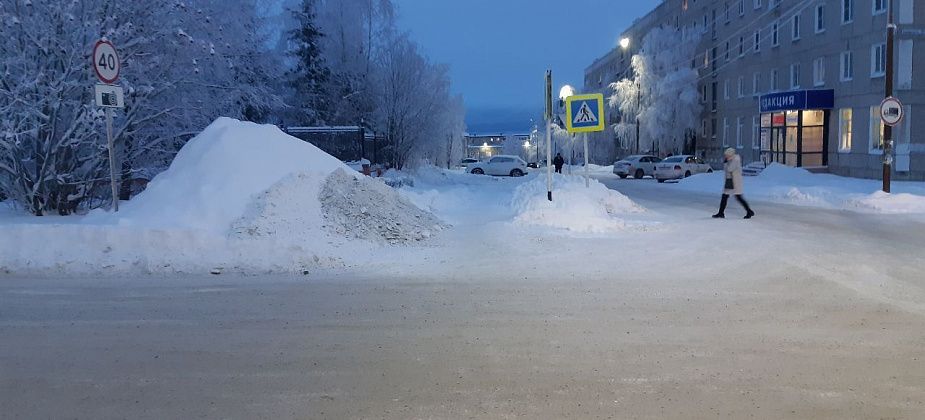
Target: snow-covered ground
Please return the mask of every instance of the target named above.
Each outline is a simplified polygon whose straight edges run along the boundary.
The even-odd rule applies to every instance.
[[[778,164],[772,164],[758,176],[745,178],[745,197],[796,205],[889,214],[917,214],[925,216],[925,182],[893,182],[891,186],[892,195],[881,192],[882,181],[842,177],[829,174],[814,174],[799,168],[793,168]],[[684,190],[716,194],[720,192],[724,183],[722,170],[711,174],[700,174],[680,181],[676,187]]]

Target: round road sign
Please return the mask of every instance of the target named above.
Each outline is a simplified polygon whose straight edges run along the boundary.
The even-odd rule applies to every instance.
[[[882,101],[880,108],[881,118],[885,125],[894,126],[898,124],[904,117],[904,110],[901,101],[894,97],[888,97]]]
[[[117,81],[119,77],[121,67],[118,55],[113,44],[105,40],[100,40],[95,44],[93,52],[93,67],[100,81],[107,84],[111,84]]]

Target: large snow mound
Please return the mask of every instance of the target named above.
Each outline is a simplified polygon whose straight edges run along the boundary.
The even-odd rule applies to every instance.
[[[184,228],[206,230],[214,232],[227,232],[232,223],[244,214],[247,207],[256,196],[293,173],[304,173],[320,181],[336,169],[350,169],[340,161],[308,143],[285,134],[275,126],[243,122],[228,118],[219,118],[183,147],[167,170],[155,177],[144,192],[126,204],[116,216],[118,224],[126,226]],[[97,213],[93,216],[107,218],[109,214]]]
[[[631,226],[620,215],[644,212],[643,208],[624,195],[608,188],[598,181],[592,179],[588,188],[583,177],[556,174],[553,179],[553,201],[547,200],[547,188],[546,177],[538,176],[516,188],[511,203],[515,213],[514,218],[514,225],[530,225],[551,227],[581,233],[606,233],[624,231]]]
[[[851,210],[875,213],[896,214],[925,214],[925,182],[893,182],[892,187],[893,195],[880,192],[882,184],[879,180],[862,179],[843,177],[830,174],[814,174],[802,168],[795,168],[775,163],[768,166],[759,176],[744,178],[744,193],[747,197],[776,202],[805,206]],[[680,181],[676,187],[685,190],[720,194],[724,184],[722,170],[711,174],[701,174]]]

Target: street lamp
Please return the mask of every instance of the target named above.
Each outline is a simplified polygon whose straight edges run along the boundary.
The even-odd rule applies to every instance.
[[[626,37],[620,39],[619,44],[622,49],[625,50],[629,47],[630,43],[630,39]]]

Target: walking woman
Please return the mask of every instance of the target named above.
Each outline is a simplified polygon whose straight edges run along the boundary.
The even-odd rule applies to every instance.
[[[733,148],[727,148],[724,153],[724,165],[725,181],[724,190],[721,201],[719,212],[711,217],[716,218],[725,218],[725,211],[728,201],[730,195],[735,195],[736,198],[746,211],[745,219],[751,219],[755,214],[743,197],[743,180],[741,159]]]

